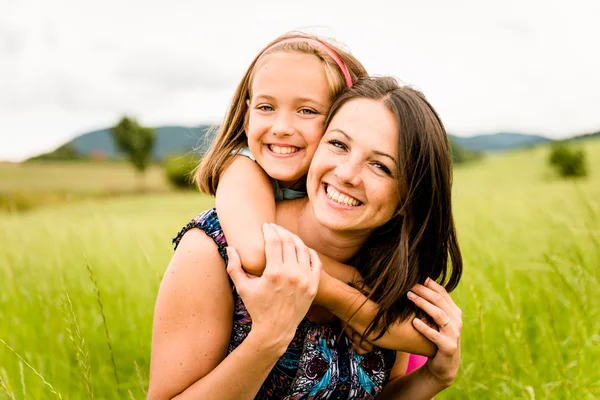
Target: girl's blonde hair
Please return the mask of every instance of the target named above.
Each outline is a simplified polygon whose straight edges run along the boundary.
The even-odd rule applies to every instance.
[[[203,158],[195,173],[194,179],[200,191],[214,196],[222,173],[228,166],[236,152],[247,146],[247,140],[244,130],[248,109],[248,101],[251,97],[251,90],[255,70],[264,55],[280,52],[292,52],[308,54],[313,54],[321,59],[330,88],[331,98],[333,99],[347,87],[345,79],[341,69],[333,58],[319,46],[310,45],[310,40],[316,40],[324,44],[337,54],[346,67],[353,82],[368,76],[366,70],[358,60],[348,52],[333,44],[317,37],[302,33],[288,33],[279,37],[267,45],[254,59],[247,70],[237,88],[223,123],[218,130],[210,148]],[[284,42],[292,38],[307,39],[307,42],[300,41]]]

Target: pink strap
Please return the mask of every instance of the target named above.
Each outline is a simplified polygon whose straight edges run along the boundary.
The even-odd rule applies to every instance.
[[[261,54],[263,54],[272,48],[281,44],[290,43],[294,43],[303,42],[308,44],[328,54],[336,63],[340,69],[344,77],[347,87],[350,88],[352,87],[352,80],[349,72],[345,64],[341,59],[337,53],[324,43],[320,41],[311,38],[295,37],[284,39],[266,48]]]
[[[424,356],[414,354],[410,354],[407,368],[406,373],[407,374],[419,368],[427,362],[428,358]]]

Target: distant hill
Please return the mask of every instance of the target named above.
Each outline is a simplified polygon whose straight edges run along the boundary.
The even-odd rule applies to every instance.
[[[567,139],[564,140],[566,141],[576,141],[594,138],[594,139],[599,138],[600,138],[600,131],[596,132],[578,135]]]
[[[174,126],[163,126],[155,128],[156,136],[156,142],[153,154],[154,160],[162,160],[167,156],[171,154],[180,154],[192,151],[205,152],[208,146],[208,142],[207,133],[211,126],[209,125],[194,126],[196,127]],[[64,144],[52,152],[35,157],[32,159],[60,159],[62,154],[77,154],[79,158],[98,157],[107,158],[109,159],[121,157],[114,144],[109,128],[86,133],[79,136]]]
[[[498,133],[478,135],[469,137],[452,136],[458,145],[468,150],[475,152],[485,152],[502,151],[531,146],[543,143],[547,143],[553,141],[550,139],[542,136],[505,132]]]
[[[195,150],[203,154],[207,149],[210,139],[206,136],[211,125],[200,125],[195,127],[175,126],[162,126],[156,128],[157,140],[153,154],[154,160],[162,160],[170,154],[177,154],[186,153]],[[114,158],[120,157],[114,145],[108,128],[85,133],[64,144],[52,152],[35,157],[32,159],[52,159],[75,158],[69,156],[76,154],[81,158],[93,157]],[[553,141],[543,136],[504,132],[479,135],[468,137],[450,136],[459,147],[472,153],[503,151],[535,145]],[[581,135],[587,137],[598,135],[600,133]]]

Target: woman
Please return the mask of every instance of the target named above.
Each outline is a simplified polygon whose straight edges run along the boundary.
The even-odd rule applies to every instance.
[[[214,212],[205,213],[186,228],[160,287],[155,316],[149,398],[372,398],[429,398],[450,384],[458,369],[461,314],[443,288],[431,281],[421,286],[427,276],[444,280],[451,289],[458,283],[461,264],[450,209],[451,162],[447,138],[440,120],[420,93],[398,85],[392,78],[373,78],[356,84],[333,103],[328,119],[327,130],[311,164],[307,181],[308,198],[278,203],[277,226],[264,226],[267,264],[262,278],[247,276],[241,269],[236,251],[229,248],[230,261],[228,271],[235,285],[233,295],[225,270],[226,244]],[[375,340],[398,321],[414,317],[418,305],[440,325],[439,333],[415,317],[413,326],[438,346],[438,352],[425,366],[405,376],[407,357],[378,347],[363,356],[353,351],[351,342],[340,334],[341,326],[322,319],[319,313],[305,317],[313,300],[338,315],[327,296],[314,296],[336,282],[331,278],[320,279],[320,263],[314,249],[334,259],[355,265],[365,280],[363,290],[380,306],[376,316],[366,327],[365,337]],[[449,273],[448,252],[454,267]],[[403,296],[413,287],[409,295],[414,305]],[[306,244],[289,231],[299,234]]]

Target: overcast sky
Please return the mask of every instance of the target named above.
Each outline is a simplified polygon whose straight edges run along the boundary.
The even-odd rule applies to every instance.
[[[318,0],[293,1],[105,0],[0,0],[0,160],[18,160],[51,149],[86,131],[111,126],[125,113],[135,116],[145,125],[214,123],[221,120],[238,81],[257,52],[273,38],[289,30],[304,30],[332,37],[346,45],[373,74],[391,74],[423,90],[442,117],[449,131],[462,136],[500,131],[535,133],[557,138],[600,129],[600,0],[445,1],[340,1]]]

